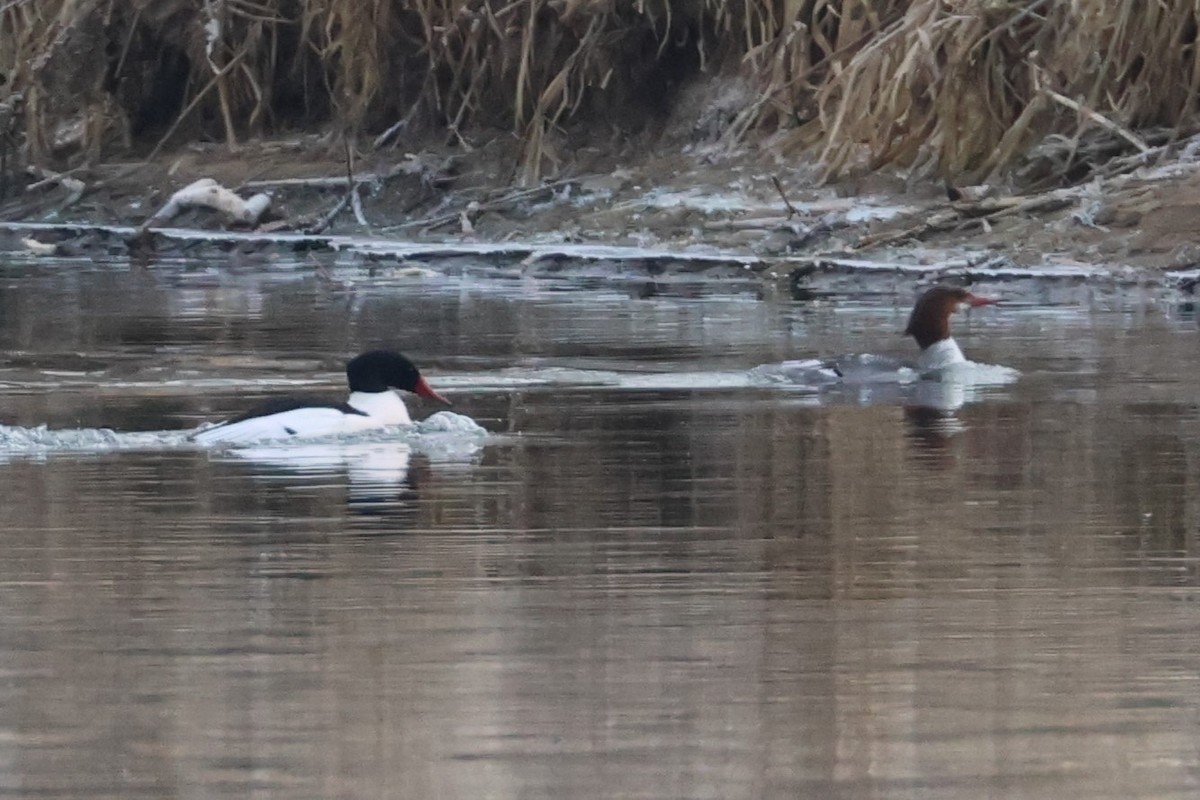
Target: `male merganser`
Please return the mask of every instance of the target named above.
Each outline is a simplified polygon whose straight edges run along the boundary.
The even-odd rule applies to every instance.
[[[913,336],[921,350],[916,363],[917,370],[922,374],[943,369],[953,365],[968,362],[950,333],[949,316],[962,307],[978,307],[998,303],[995,299],[980,297],[960,287],[939,285],[927,290],[916,301],[904,333]]]
[[[402,399],[388,387],[394,387],[448,405],[452,404],[431,388],[411,361],[398,353],[385,350],[375,350],[361,354],[347,363],[346,371],[350,394],[346,402],[310,397],[289,397],[270,400],[245,413],[194,434],[192,440],[200,444],[227,444],[295,437],[309,438],[349,433],[393,425],[411,424],[412,420]]]

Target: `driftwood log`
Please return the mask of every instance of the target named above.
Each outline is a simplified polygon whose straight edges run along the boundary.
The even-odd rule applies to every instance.
[[[271,197],[264,193],[255,194],[247,200],[210,178],[202,178],[175,192],[164,206],[143,225],[143,229],[163,225],[187,209],[194,207],[206,207],[218,212],[231,221],[251,225],[255,224],[271,205]]]

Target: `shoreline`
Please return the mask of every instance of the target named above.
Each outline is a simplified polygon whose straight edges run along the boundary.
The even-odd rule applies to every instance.
[[[511,153],[483,147],[465,155],[446,147],[401,155],[377,154],[353,173],[314,144],[276,141],[245,146],[231,155],[218,146],[186,148],[144,165],[112,164],[71,173],[86,188],[46,179],[7,203],[0,227],[0,252],[62,257],[129,257],[146,267],[161,258],[210,255],[235,260],[291,251],[328,263],[321,253],[393,267],[460,267],[465,259],[487,258],[501,274],[544,274],[664,278],[676,275],[718,280],[794,281],[798,272],[819,292],[823,278],[888,274],[916,280],[947,275],[967,280],[1065,280],[1191,287],[1200,276],[1200,164],[1185,156],[1162,164],[1137,167],[1101,181],[1026,195],[1007,193],[1002,186],[951,188],[905,182],[902,176],[876,173],[836,185],[817,185],[812,171],[763,156],[659,149],[620,164],[610,155],[572,163],[553,179],[531,187],[515,186],[504,177]],[[175,191],[202,177],[242,194],[267,193],[272,205],[261,225],[237,225],[208,208],[187,208],[170,220],[147,228],[155,210]]]

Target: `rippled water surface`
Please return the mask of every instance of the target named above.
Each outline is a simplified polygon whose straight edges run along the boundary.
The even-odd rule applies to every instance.
[[[293,271],[177,265],[159,268],[0,265],[0,423],[23,429],[155,431],[165,442],[0,451],[0,794],[16,797],[560,798],[1187,798],[1200,793],[1200,437],[1197,315],[1182,298],[1134,291],[981,286],[1012,301],[957,321],[958,340],[973,359],[1021,369],[1018,383],[981,388],[950,416],[866,391],[824,397],[747,384],[746,372],[760,364],[831,353],[913,354],[902,330],[913,286],[807,303],[701,287],[633,284],[570,291],[570,284]],[[343,358],[385,343],[406,351],[489,437],[456,434],[219,452],[187,446],[179,432],[294,388],[338,392]],[[414,399],[416,417],[436,410]]]

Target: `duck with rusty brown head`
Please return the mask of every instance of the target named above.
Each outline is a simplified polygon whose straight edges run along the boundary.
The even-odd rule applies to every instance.
[[[927,290],[916,301],[904,332],[915,339],[921,351],[913,368],[891,356],[866,353],[827,359],[814,358],[759,366],[751,370],[750,377],[753,382],[818,392],[853,387],[871,386],[874,398],[884,397],[888,385],[902,389],[916,377],[937,377],[943,371],[956,365],[969,363],[950,333],[950,316],[960,309],[995,304],[996,300],[979,296],[963,288],[939,284]],[[1016,373],[1006,368],[977,365],[986,371],[968,377],[984,382],[1010,382]]]
[[[954,286],[939,285],[926,290],[916,301],[903,334],[913,336],[921,350],[916,363],[917,370],[923,374],[966,362],[966,358],[951,335],[950,328],[950,318],[957,310],[997,304],[997,300],[976,295],[966,289]]]

